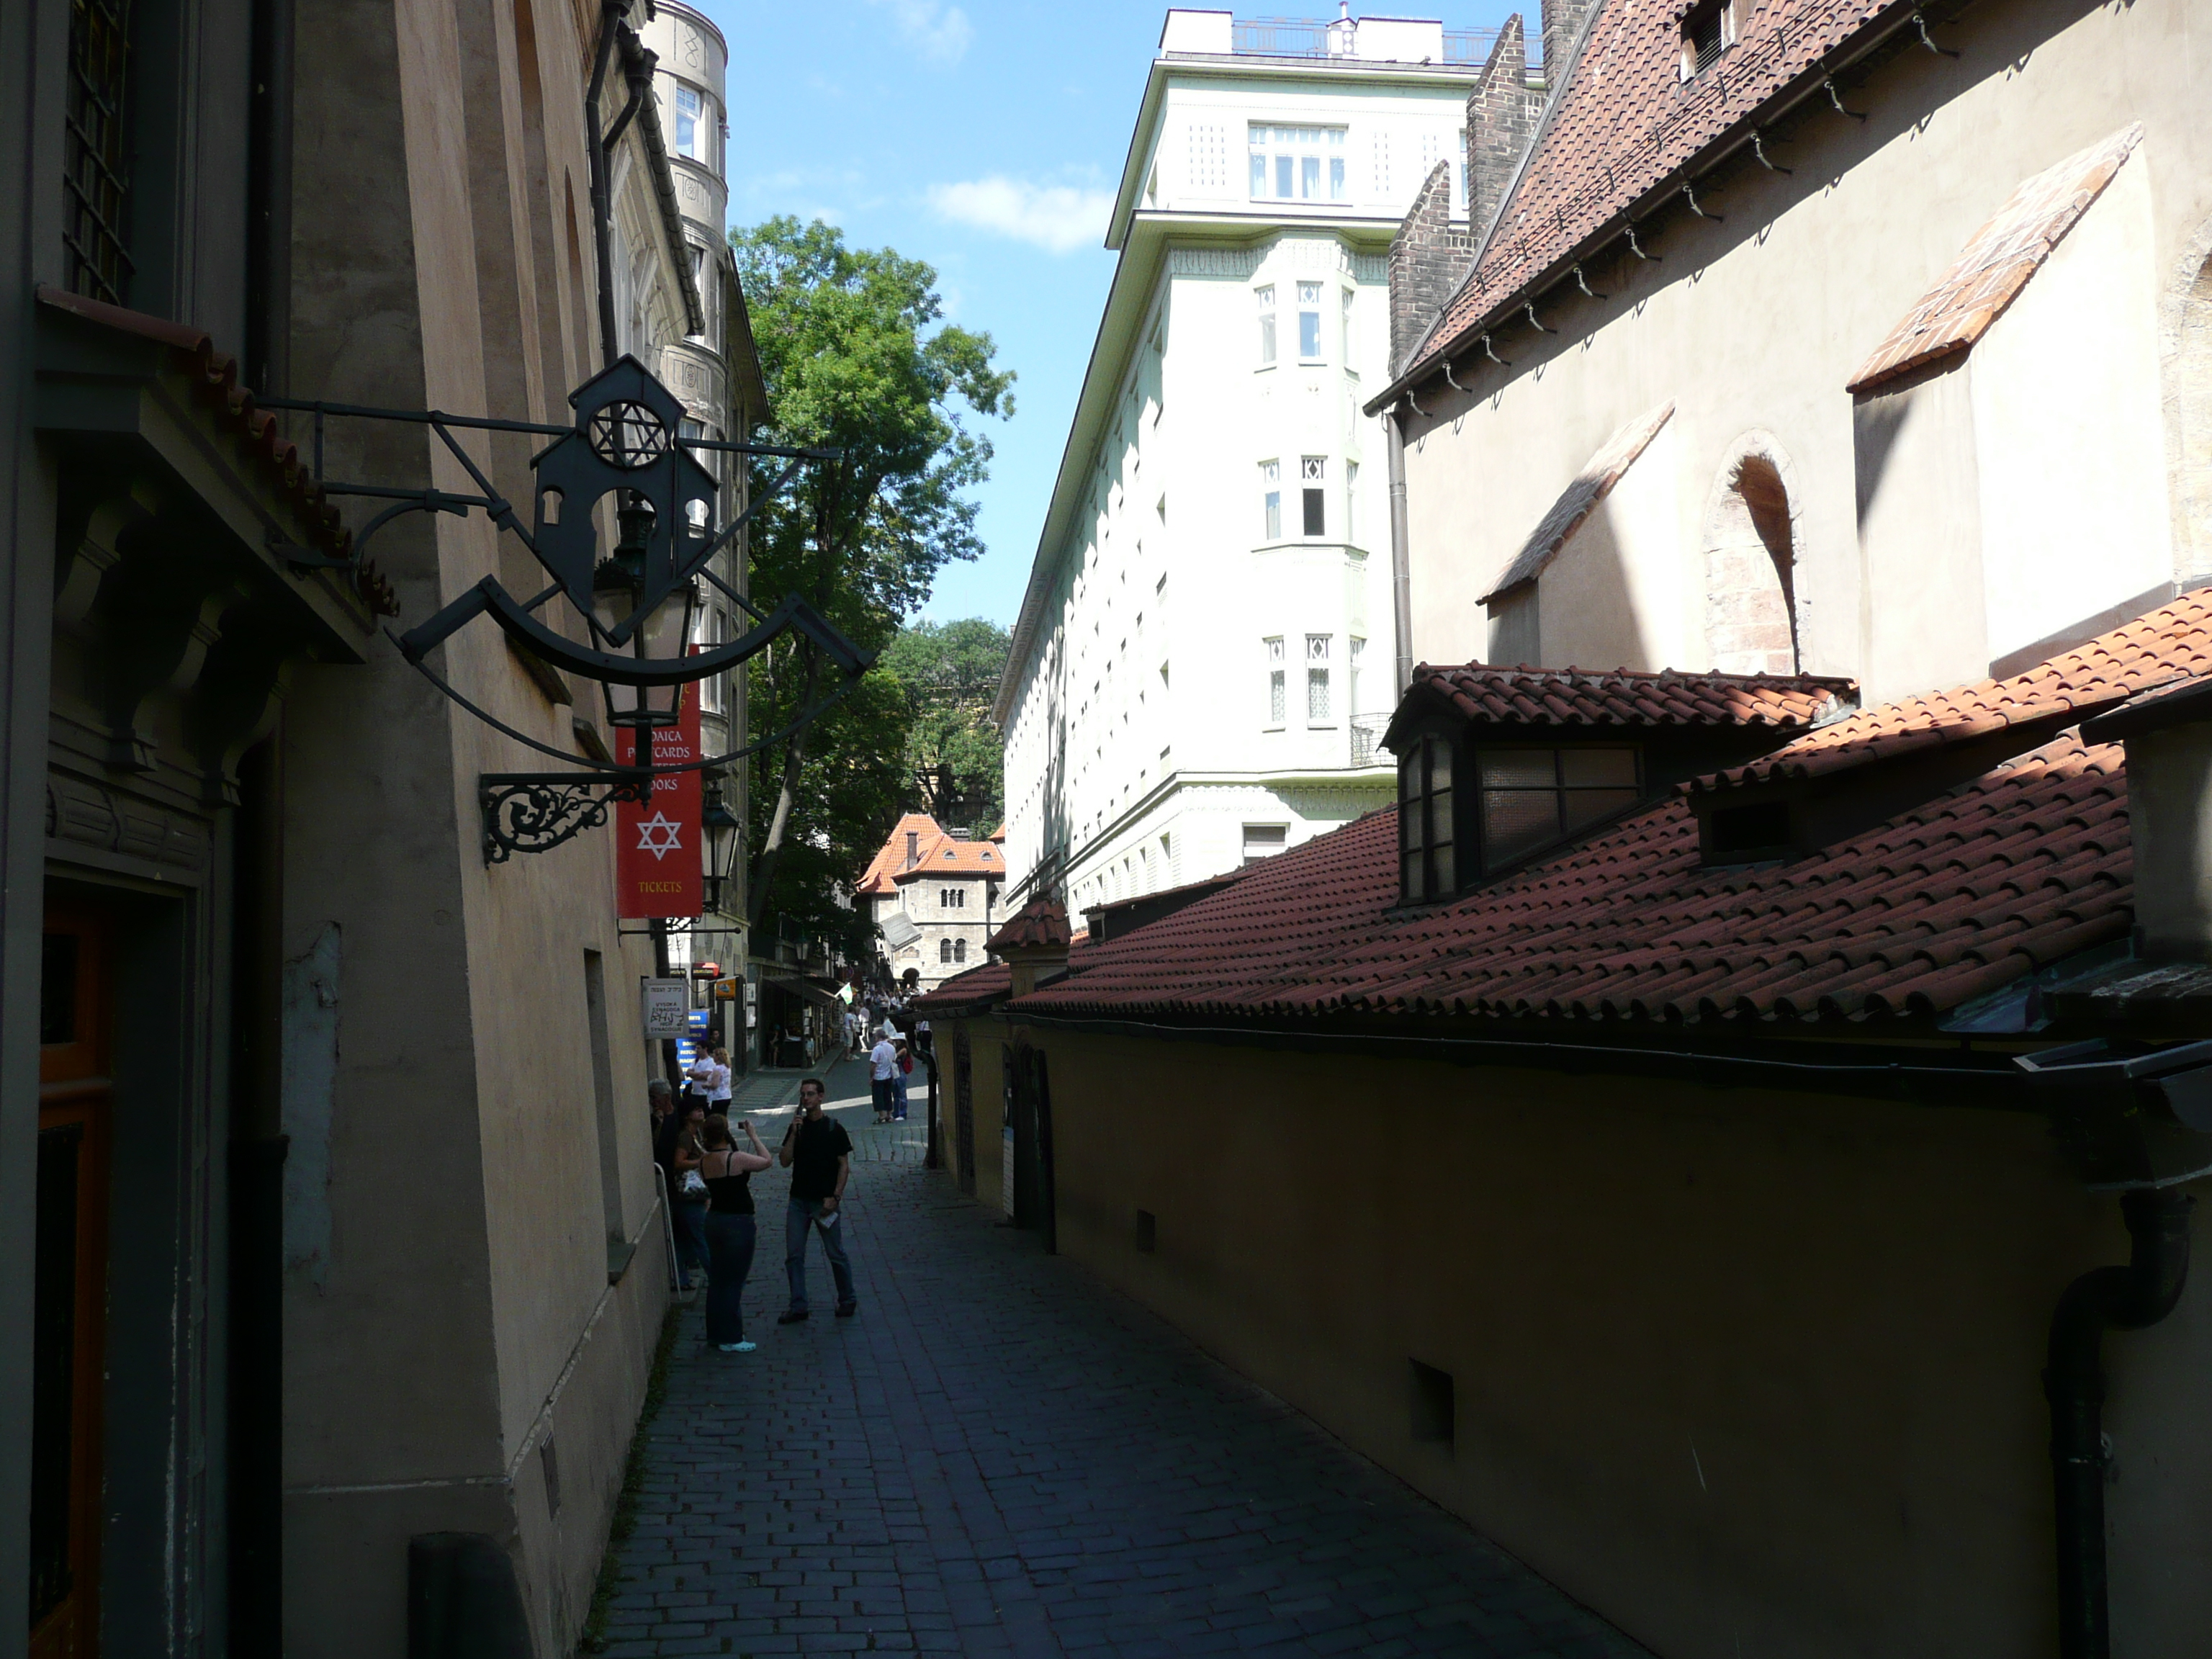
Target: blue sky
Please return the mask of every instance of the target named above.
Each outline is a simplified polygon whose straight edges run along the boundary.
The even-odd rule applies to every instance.
[[[937,268],[949,319],[993,336],[1000,363],[1018,373],[1013,420],[984,423],[997,450],[991,480],[979,494],[982,559],[944,571],[925,615],[939,619],[978,615],[1010,624],[1017,612],[1114,264],[1102,234],[1165,9],[1162,3],[1014,4],[978,0],[831,0],[777,7],[697,0],[730,40],[730,219],[737,226],[782,212],[836,222],[856,245],[888,246]],[[1480,0],[1443,9],[1449,27],[1494,22],[1508,8]],[[1334,15],[1335,4],[1253,7],[1252,15]],[[1396,15],[1438,15],[1425,6],[1405,6]]]

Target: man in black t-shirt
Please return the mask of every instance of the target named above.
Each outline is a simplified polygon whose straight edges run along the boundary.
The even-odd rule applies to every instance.
[[[808,1078],[799,1086],[799,1109],[778,1152],[779,1163],[793,1170],[787,1214],[787,1268],[791,1303],[778,1322],[787,1325],[809,1317],[805,1286],[805,1251],[809,1231],[819,1231],[836,1286],[836,1316],[848,1317],[857,1311],[853,1277],[842,1239],[841,1199],[848,1178],[852,1143],[843,1126],[823,1114],[824,1086],[819,1079]]]

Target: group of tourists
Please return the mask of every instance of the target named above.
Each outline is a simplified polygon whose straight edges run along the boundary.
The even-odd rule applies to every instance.
[[[792,1170],[786,1217],[786,1266],[790,1300],[778,1323],[795,1323],[810,1316],[805,1285],[807,1237],[818,1233],[835,1280],[838,1318],[858,1312],[854,1285],[840,1223],[853,1144],[844,1127],[823,1112],[827,1091],[821,1079],[808,1077],[800,1084],[799,1111],[773,1158],[748,1119],[732,1125],[726,1111],[709,1111],[710,1095],[687,1091],[678,1109],[665,1080],[655,1079],[647,1086],[654,1120],[654,1155],[667,1180],[680,1290],[690,1291],[701,1277],[707,1285],[705,1316],[708,1340],[724,1352],[751,1352],[757,1346],[743,1336],[741,1298],[757,1244],[750,1176],[777,1163]]]

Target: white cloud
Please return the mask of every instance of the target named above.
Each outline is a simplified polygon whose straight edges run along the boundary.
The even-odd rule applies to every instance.
[[[944,217],[1061,253],[1102,241],[1114,198],[1107,189],[1036,185],[994,174],[977,180],[931,185],[927,195],[931,206]]]
[[[926,61],[948,65],[957,64],[963,56],[973,38],[973,28],[964,11],[957,5],[943,5],[939,0],[871,0],[871,3],[889,9],[900,33]]]

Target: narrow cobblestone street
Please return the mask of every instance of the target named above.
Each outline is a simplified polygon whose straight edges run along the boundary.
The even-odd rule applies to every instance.
[[[699,1306],[686,1309],[665,1405],[648,1438],[649,1471],[608,1633],[615,1656],[919,1651],[969,1655],[1439,1654],[1626,1659],[1643,1651],[1291,1409],[1218,1365],[1169,1328],[925,1172],[919,1091],[914,1123],[872,1128],[861,1072],[838,1067],[832,1103],[858,1144],[847,1220],[861,1304],[857,1319],[833,1320],[819,1244],[810,1247],[813,1319],[781,1328],[783,1171],[756,1176],[762,1243],[744,1297],[750,1355],[706,1347]],[[790,1108],[750,1107],[764,1141],[780,1140]],[[779,1099],[775,1079],[754,1079],[738,1101]]]

